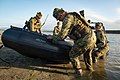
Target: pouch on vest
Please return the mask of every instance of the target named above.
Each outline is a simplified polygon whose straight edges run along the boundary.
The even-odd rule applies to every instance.
[[[80,25],[75,25],[77,26],[73,26],[73,28],[70,33],[69,36],[71,38],[75,40],[77,40],[81,38],[84,33],[84,29],[83,31],[84,28],[81,28]]]

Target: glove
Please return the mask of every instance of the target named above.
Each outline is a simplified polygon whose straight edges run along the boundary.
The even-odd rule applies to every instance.
[[[100,53],[99,51],[95,51],[94,53],[95,57],[99,57]]]

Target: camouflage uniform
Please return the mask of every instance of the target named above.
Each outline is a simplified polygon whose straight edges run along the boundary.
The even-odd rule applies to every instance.
[[[39,21],[34,17],[35,18],[31,18],[29,22],[30,22],[30,31],[36,32],[40,31],[41,27],[41,25],[40,21]]]
[[[61,32],[59,32],[58,36],[54,36],[53,40],[58,40],[63,39],[67,36],[68,36],[72,39],[73,39],[75,43],[71,50],[70,49],[69,56],[71,61],[73,65],[73,68],[78,69],[80,69],[81,68],[80,63],[79,56],[82,54],[84,54],[84,59],[86,66],[87,69],[89,70],[93,70],[92,65],[92,60],[91,53],[95,45],[95,41],[96,42],[94,33],[89,26],[89,25],[86,21],[85,23],[85,19],[80,15],[75,12],[71,13],[67,13],[62,21],[63,21],[62,28],[61,27]],[[53,16],[56,18],[55,9],[54,10]]]
[[[25,22],[26,25],[24,26],[28,27],[28,29],[29,31],[41,33],[41,26],[42,28],[41,23],[39,20],[42,16],[41,12],[38,12],[35,17],[31,17],[30,20]],[[24,28],[25,30],[25,27]]]
[[[95,27],[95,28],[99,28],[100,29],[96,29],[95,34],[96,32],[97,42],[96,43],[98,50],[94,51],[93,54],[93,62],[95,63],[96,62],[98,58],[102,57],[105,58],[109,50],[109,46],[106,34],[105,35],[105,30],[103,25],[100,24],[102,23],[97,23]]]
[[[58,33],[59,33],[61,29],[60,24],[60,22],[57,22],[57,26],[55,26],[53,31],[53,35],[58,35]]]

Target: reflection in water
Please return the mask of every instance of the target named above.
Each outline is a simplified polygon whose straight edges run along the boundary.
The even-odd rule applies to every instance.
[[[105,68],[105,66],[106,62],[104,61],[97,61],[99,62],[93,65],[95,66],[93,66],[95,71],[91,72],[84,70],[84,73],[82,77],[76,78],[76,80],[109,80],[106,73]]]

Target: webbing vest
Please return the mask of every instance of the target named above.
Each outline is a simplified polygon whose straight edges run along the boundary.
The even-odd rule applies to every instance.
[[[72,26],[72,30],[70,31],[69,36],[71,39],[77,40],[84,37],[86,35],[90,33],[91,32],[90,28],[86,26],[87,25],[83,23],[83,21],[81,21],[82,23],[83,24],[78,24],[74,26]],[[72,15],[73,15],[80,20],[82,19],[80,17],[78,13],[72,12],[74,13],[68,13]]]

